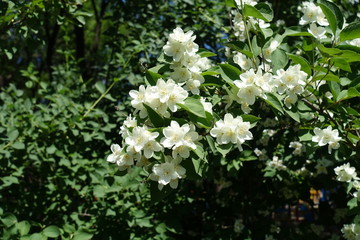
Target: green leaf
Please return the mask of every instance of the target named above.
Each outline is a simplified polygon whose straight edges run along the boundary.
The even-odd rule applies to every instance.
[[[203,76],[205,80],[205,82],[201,85],[206,86],[213,86],[222,87],[224,83],[221,78],[216,77],[208,75],[204,75],[206,76]]]
[[[268,4],[264,3],[259,3],[254,6],[248,5],[246,4],[244,5],[243,14],[245,17],[249,17],[249,16],[264,20],[265,22],[269,22],[272,21],[273,17],[273,12],[271,8]]]
[[[300,115],[298,111],[297,111],[295,107],[290,108],[292,109],[286,110],[285,111],[291,118],[300,123]]]
[[[22,142],[16,141],[18,142],[13,143],[12,146],[14,148],[20,150],[25,149],[25,144]]]
[[[187,113],[189,113],[189,117],[191,121],[191,122],[195,123],[198,127],[206,128],[207,129],[211,128],[213,123],[212,122],[213,117],[210,113],[206,112],[205,111],[207,118],[205,118],[199,117],[195,115],[190,112]]]
[[[206,171],[207,171],[208,165],[205,161],[202,161],[202,159],[196,159],[192,158],[192,161],[196,174],[198,174],[201,178]]]
[[[3,182],[2,186],[5,187],[7,187],[13,184],[19,184],[18,178],[13,176],[4,176],[6,177],[2,177],[1,179]]]
[[[52,143],[52,145],[46,148],[46,152],[49,154],[54,154],[56,150],[56,148]]]
[[[203,146],[197,145],[196,144],[196,149],[194,150],[192,150],[197,156],[200,160],[205,161],[206,161],[205,157],[205,153],[203,148],[201,147]]]
[[[17,222],[16,226],[21,236],[23,236],[29,233],[31,226],[29,222],[27,221],[22,221],[18,223]]]
[[[348,206],[350,210],[358,206],[358,203],[357,198],[352,198],[352,199],[348,201],[347,206]]]
[[[155,127],[163,127],[165,123],[165,121],[163,117],[161,116],[154,110],[149,106],[145,104],[143,104],[146,109],[148,113],[149,118],[152,123]]]
[[[359,97],[360,97],[360,93],[356,88],[352,87],[348,89],[348,98]]]
[[[9,141],[14,141],[19,135],[19,131],[15,129],[16,130],[12,130],[9,134],[8,137]]]
[[[211,57],[216,56],[218,55],[214,53],[207,50],[208,49],[200,48],[197,53],[197,54],[201,55],[199,56],[203,58],[206,57]]]
[[[272,36],[273,34],[273,30],[270,28],[260,28],[260,29],[263,34],[265,38],[266,39]]]
[[[276,95],[271,93],[267,93],[266,96],[267,94],[267,99],[265,99],[266,104],[267,103],[275,109],[281,113],[284,114],[284,112],[283,107],[281,102]]]
[[[30,236],[30,240],[47,240],[47,237],[40,233],[35,233]]]
[[[9,214],[6,214],[3,216],[1,218],[2,223],[8,228],[13,225],[17,222],[17,218],[12,214],[8,213]]]
[[[105,92],[106,89],[104,84],[100,81],[98,81],[95,85],[96,88],[101,94]]]
[[[335,48],[327,48],[322,45],[323,44],[318,44],[318,46],[317,46],[319,50],[324,57],[328,57],[339,56],[342,54],[342,50]]]
[[[334,57],[330,59],[331,64],[332,64],[336,67],[348,72],[352,72],[351,69],[350,64],[345,59],[341,58]]]
[[[257,117],[253,115],[248,114],[245,114],[241,115],[241,116],[244,122],[256,123],[258,121],[262,119],[259,117]]]
[[[162,77],[160,74],[153,72],[149,70],[147,70],[145,74],[146,78],[150,85],[154,86],[155,85],[156,85],[157,80]]]
[[[193,97],[189,97],[186,99],[184,104],[178,104],[181,108],[201,118],[207,118],[204,108],[200,100],[200,99]]]
[[[299,139],[301,142],[304,141],[312,141],[312,138],[314,134],[308,130],[304,131],[303,129],[302,133],[299,134]]]
[[[46,236],[48,237],[55,238],[59,236],[60,236],[61,233],[59,228],[57,226],[53,225],[46,227],[43,231],[42,233]]]
[[[279,49],[277,49],[271,53],[271,59],[272,67],[273,67],[272,71],[275,72],[280,69],[282,69],[286,66],[288,62],[288,58],[285,52]]]
[[[94,196],[97,196],[95,197],[100,198],[105,197],[106,193],[106,188],[104,186],[100,185],[96,185],[93,190]]]
[[[351,23],[343,29],[340,33],[340,42],[343,42],[347,40],[351,40],[353,39],[360,38],[360,21]]]
[[[245,151],[241,152],[241,157],[238,159],[241,161],[251,161],[258,160],[258,157],[253,155],[253,151],[249,150],[243,150]]]
[[[306,36],[313,37],[311,36],[313,35],[308,32],[301,32],[298,28],[294,27],[290,27],[285,30],[285,31],[282,35],[283,37],[290,36]]]
[[[248,47],[244,42],[240,41],[232,41],[224,44],[224,45],[228,47],[232,50],[240,52],[246,55],[247,57],[252,58],[253,56],[253,55],[249,49],[248,48]]]
[[[238,80],[240,79],[240,75],[242,72],[236,67],[229,64],[220,64],[221,71],[221,75],[225,81],[231,84],[232,84],[234,80]]]
[[[334,99],[336,99],[340,92],[341,91],[340,86],[337,82],[330,81],[329,83],[328,81],[328,84],[330,88],[330,90],[332,94],[334,97]]]
[[[314,82],[316,80],[321,80],[332,81],[338,83],[340,83],[340,81],[339,77],[329,72],[328,73],[322,72],[324,73],[320,73],[316,75],[317,76],[313,78]],[[319,71],[321,71],[320,69]]]
[[[216,143],[215,146],[215,147],[217,151],[218,152],[224,157],[230,152],[234,144],[231,143],[223,145],[220,145]]]
[[[217,151],[215,147],[214,139],[210,136],[208,135],[206,135],[206,139],[212,152],[215,154],[217,153]]]
[[[90,233],[83,230],[80,230],[76,232],[75,231],[73,240],[88,240],[92,239],[93,235],[93,234]]]
[[[356,88],[352,87],[347,90],[344,90],[340,92],[336,99],[337,101],[341,101],[356,97],[360,97],[360,93],[359,92]]]
[[[306,59],[300,56],[288,53],[287,54],[292,60],[295,64],[300,64],[301,66],[301,70],[308,74],[308,76],[311,76],[312,73],[310,65]]]
[[[226,0],[226,6],[236,8],[237,6],[234,0]]]
[[[331,29],[335,36],[337,28],[342,29],[344,23],[344,19],[343,15],[341,11],[337,6],[337,5],[331,2],[324,0],[320,0],[318,3],[329,23]]]

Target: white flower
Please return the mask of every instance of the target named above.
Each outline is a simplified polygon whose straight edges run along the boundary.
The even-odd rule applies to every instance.
[[[172,112],[176,112],[177,110],[177,105],[178,103],[183,104],[185,99],[188,97],[188,94],[186,90],[184,90],[181,86],[177,85],[173,85],[173,87],[172,91],[169,96],[168,101],[166,102],[168,107]]]
[[[149,132],[145,126],[141,127],[138,126],[133,129],[131,135],[129,136],[125,139],[125,143],[129,146],[133,147],[136,152],[140,152],[144,147],[147,142],[148,144],[148,142],[156,139],[159,135],[159,133],[155,132]]]
[[[205,98],[203,97],[200,98],[200,102],[201,102],[203,106],[205,111],[210,113],[211,114],[213,113],[212,108],[212,104],[210,102],[206,102]]]
[[[272,40],[269,47],[268,47],[263,50],[263,54],[266,61],[271,62],[271,53],[275,51],[278,47],[281,44],[276,40]]]
[[[122,150],[122,148],[117,144],[112,144],[110,150],[111,148],[112,153],[113,154],[111,154],[107,157],[107,161],[111,163],[116,163],[117,159],[120,157]]]
[[[257,148],[256,147],[254,151],[255,155],[257,155],[259,158],[259,160],[267,160],[268,158],[267,154],[266,156],[267,150],[265,149],[260,150]]]
[[[351,45],[355,46],[360,47],[360,38],[357,38],[352,40],[348,43]]]
[[[237,88],[233,88],[237,91],[236,96],[239,99],[233,99],[241,104],[242,110],[246,113],[251,110],[249,106],[254,104],[257,96],[267,99],[265,93],[271,91],[272,87],[272,74],[268,73],[263,74],[263,72],[260,67],[256,73],[255,73],[253,68],[243,73],[239,76],[241,80],[235,80],[234,83]]]
[[[179,123],[175,121],[171,121],[170,126],[163,129],[163,133],[165,137],[161,139],[161,144],[166,148],[173,149],[172,155],[174,158],[179,155],[184,158],[188,158],[191,150],[195,150],[196,146],[195,142],[199,139],[199,134],[195,131],[195,127],[193,124],[189,125],[190,124],[185,124],[180,127]]]
[[[272,160],[267,162],[267,165],[272,168],[274,168],[278,170],[286,170],[287,168],[283,163],[283,161],[278,158],[280,157],[274,156],[273,156]]]
[[[185,90],[191,91],[192,94],[198,95],[200,93],[199,88],[201,84],[202,83],[198,80],[194,79],[189,79],[186,83],[186,85],[184,87]]]
[[[176,41],[180,43],[189,43],[187,42],[195,40],[195,36],[191,36],[193,35],[193,31],[189,31],[185,33],[184,32],[179,26],[172,31],[174,32],[169,35],[169,39]]]
[[[177,188],[178,184],[178,179],[185,178],[186,169],[184,168],[180,165],[180,161],[177,159],[173,159],[169,156],[165,156],[166,162],[164,163],[159,164],[155,164],[152,169],[153,172],[151,173],[150,178],[155,181],[159,183],[158,187],[160,191],[165,185],[170,184],[170,187],[174,189]]]
[[[254,67],[254,65],[250,59],[246,57],[247,56],[243,54],[239,52],[235,54],[233,58],[234,63],[238,64],[241,68],[245,70],[249,70],[249,69]]]
[[[237,96],[250,105],[253,105],[255,102],[256,97],[261,95],[262,92],[260,88],[254,85],[247,85],[243,83],[237,82],[236,81],[238,80],[234,81],[235,84],[239,89]]]
[[[241,7],[241,1],[242,1],[243,4],[252,5],[250,6],[255,6],[257,4],[257,0],[239,0],[235,0],[236,4],[240,7]]]
[[[304,150],[303,144],[299,143],[301,142],[294,141],[296,142],[290,142],[289,146],[290,148],[294,148],[295,150],[293,152],[294,155],[301,155]]]
[[[321,39],[322,39],[326,38],[325,33],[326,33],[326,29],[323,27],[317,27],[315,23],[311,23],[310,28],[308,28],[308,32],[312,34],[315,38],[320,40]]]
[[[340,146],[338,142],[341,140],[341,137],[339,137],[339,133],[337,129],[333,130],[332,131],[332,126],[329,126],[325,129],[315,128],[314,130],[315,136],[311,137],[313,142],[317,142],[319,146],[325,146],[323,145],[329,144],[328,149],[329,154],[330,154],[332,149],[336,149]]]
[[[162,146],[156,141],[155,140],[151,140],[146,143],[145,143],[143,148],[144,154],[144,156],[148,159],[152,157],[154,153],[154,152],[158,152],[163,150]]]
[[[176,81],[177,82],[184,82],[190,79],[191,75],[188,69],[186,68],[181,67],[177,67],[173,69],[175,71],[171,73],[170,77]]]
[[[300,20],[300,25],[304,25],[310,23],[317,22],[319,25],[324,26],[328,26],[329,24],[324,14],[319,6],[317,6],[312,2],[303,2],[303,7],[300,9],[302,10],[304,14]]]
[[[342,234],[343,232],[343,237],[348,240],[358,240],[360,237],[360,226],[357,224],[345,224],[341,230]]]
[[[184,45],[181,43],[174,41],[170,41],[170,39],[164,47],[163,46],[164,53],[168,56],[174,57],[173,58],[173,60],[176,61],[180,61],[183,56],[186,49]]]
[[[240,151],[242,150],[242,144],[247,140],[251,140],[253,137],[252,133],[249,131],[250,127],[250,122],[243,122],[243,120],[239,115],[235,118],[229,113],[224,115],[224,120],[220,120],[216,122],[214,127],[210,131],[211,136],[216,137],[217,143],[220,144],[226,144],[230,143],[236,144]]]
[[[298,99],[297,96],[298,95],[304,92],[304,86],[306,85],[306,81],[307,75],[305,72],[301,71],[301,67],[299,63],[296,65],[290,66],[287,70],[281,69],[277,70],[277,74],[274,78],[274,84],[277,88],[277,93],[282,94],[287,93],[288,95],[284,100],[285,105],[290,109],[292,105],[296,103]]]
[[[345,182],[349,182],[353,179],[358,180],[356,170],[353,166],[352,168],[349,163],[346,164],[344,164],[335,168],[334,170],[337,176],[337,181]]]
[[[198,51],[198,46],[194,41],[196,37],[191,35],[193,35],[193,31],[189,31],[185,33],[184,32],[181,28],[177,27],[173,31],[169,36],[167,43],[163,48],[164,52],[167,56],[173,57],[174,62],[178,62],[185,57],[184,56],[185,53],[192,54]]]

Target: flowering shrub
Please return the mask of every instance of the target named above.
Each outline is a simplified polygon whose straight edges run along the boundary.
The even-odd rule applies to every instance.
[[[225,57],[220,64],[210,59],[218,54],[201,48],[196,43],[196,37],[192,31],[185,31],[180,27],[174,28],[158,60],[161,64],[146,71],[145,85],[129,92],[135,117],[129,117],[121,127],[122,147],[116,144],[111,146],[112,153],[108,158],[109,162],[117,164],[120,170],[131,170],[135,166],[142,167],[150,180],[157,182],[159,191],[155,189],[152,194],[163,194],[164,189],[181,187],[180,179],[208,179],[219,161],[238,169],[248,161],[257,161],[264,177],[280,181],[283,188],[281,192],[286,199],[298,200],[305,197],[290,186],[305,181],[311,185],[324,177],[332,183],[327,190],[333,191],[344,186],[342,182],[347,183],[347,191],[358,190],[359,184],[355,168],[349,166],[359,160],[359,96],[360,81],[357,76],[360,59],[360,49],[357,41],[360,37],[360,22],[347,23],[340,7],[331,1],[303,2],[299,9],[301,16],[298,27],[289,27],[271,24],[273,13],[270,4],[254,1],[227,1],[232,14],[232,36],[225,44]],[[341,230],[345,239],[358,239],[359,222],[356,192],[348,204],[355,221]],[[312,225],[313,232],[320,238],[328,237],[326,230]],[[271,231],[272,235],[266,235],[266,239],[270,239],[280,232]],[[333,199],[327,199],[333,208],[337,207]],[[328,144],[328,150],[324,152],[321,147]],[[244,232],[242,227],[237,227],[239,233]],[[236,225],[243,224],[237,220]]]

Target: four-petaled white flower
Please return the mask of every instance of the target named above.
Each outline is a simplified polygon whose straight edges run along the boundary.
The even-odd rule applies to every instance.
[[[182,178],[185,178],[186,170],[185,168],[184,168],[180,165],[181,159],[177,158],[172,158],[169,156],[165,156],[165,162],[160,164],[155,164],[152,169],[152,174],[151,172],[150,177],[153,181],[157,181],[159,185],[158,186],[159,190],[163,190],[162,189],[165,185],[169,184],[171,188],[175,189],[178,185],[178,180]]]
[[[315,38],[320,39],[318,40],[326,38],[325,33],[326,35],[326,29],[324,27],[320,27],[316,26],[316,24],[315,23],[311,23],[310,28],[308,28],[308,32],[312,34]]]

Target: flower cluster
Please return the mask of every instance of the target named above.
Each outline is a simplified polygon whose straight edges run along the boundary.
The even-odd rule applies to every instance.
[[[356,224],[345,224],[341,230],[342,234],[343,232],[343,237],[348,240],[358,240],[360,237],[360,225]]]
[[[353,166],[352,168],[349,163],[345,164],[344,164],[335,168],[334,170],[337,176],[337,180],[343,182],[349,182],[354,179],[358,179],[357,176],[356,170]]]
[[[298,156],[302,154],[302,153],[305,149],[304,150],[304,145],[297,141],[293,141],[295,142],[290,142],[289,146],[290,148],[294,148],[293,154]]]
[[[199,94],[199,89],[200,85],[204,82],[204,78],[201,74],[201,72],[211,67],[210,62],[208,58],[202,57],[198,54],[199,47],[194,41],[196,37],[194,36],[192,31],[184,32],[181,28],[177,27],[170,35],[167,44],[163,48],[166,55],[172,58],[174,62],[172,63],[171,68],[173,71],[170,77],[179,83],[185,83],[184,88],[194,94]]]
[[[240,80],[235,80],[234,83],[236,87],[234,91],[236,95],[230,93],[229,95],[240,104],[242,109],[245,113],[249,113],[251,110],[249,106],[254,104],[257,97],[261,97],[266,99],[265,93],[272,91],[272,74],[268,73],[263,73],[262,69],[259,68],[257,72],[252,69],[245,72],[240,75]]]
[[[302,67],[299,64],[291,66],[286,70],[283,69],[277,70],[277,76],[274,76],[275,80],[274,84],[277,88],[277,93],[282,94],[286,93],[287,96],[285,97],[284,102],[287,107],[290,108],[296,103],[298,99],[297,95],[299,95],[303,93],[304,92],[304,88],[306,84],[307,74],[299,69]]]
[[[155,157],[156,153],[164,156],[165,162],[160,164],[153,165],[152,169],[153,173],[150,176],[152,180],[158,181],[160,191],[164,185],[170,184],[170,187],[176,188],[178,184],[178,179],[184,178],[186,170],[180,165],[183,158],[188,158],[190,155],[190,151],[196,149],[196,144],[200,138],[193,124],[185,124],[181,126],[175,121],[171,121],[170,126],[163,128],[161,132],[163,137],[161,137],[159,132],[150,131],[146,125],[141,126],[137,126],[137,120],[129,116],[124,122],[120,132],[124,140],[123,142],[124,148],[117,144],[112,144],[111,147],[112,154],[108,155],[107,162],[118,164],[119,170],[126,170],[135,164],[139,167],[152,165],[150,159]],[[165,155],[166,153],[165,148],[172,149],[172,156]]]
[[[233,16],[234,16],[232,21],[233,23],[234,34],[240,41],[244,41],[247,37],[247,33],[246,29],[250,30],[251,29],[255,29],[257,24],[258,25],[260,29],[268,28],[271,25],[260,19],[256,19],[252,17],[249,17],[247,22],[245,23],[243,15],[239,12],[239,11],[236,10],[232,11]],[[256,4],[256,1],[243,1],[243,4],[254,5]],[[241,7],[240,3],[239,5],[238,3],[239,8]]]
[[[337,129],[332,130],[332,126],[329,126],[325,129],[315,128],[314,130],[315,136],[312,137],[312,141],[315,142],[317,142],[319,146],[324,146],[328,144],[328,150],[329,154],[331,153],[332,149],[338,149],[340,146],[339,142],[341,139],[341,137],[339,137],[339,133]]]
[[[319,6],[317,6],[312,2],[303,2],[301,7],[300,8],[304,15],[301,17],[300,21],[300,25],[305,25],[310,23],[314,23],[314,22],[322,26],[327,26],[330,24],[329,23],[324,14]]]
[[[300,20],[300,25],[303,25],[310,24],[310,27],[308,28],[308,32],[312,34],[315,38],[320,39],[326,38],[325,34],[327,30],[323,27],[320,26],[326,26],[330,25],[324,14],[319,6],[317,6],[312,2],[303,2],[301,7],[300,8],[300,9],[303,13],[304,14]]]
[[[214,127],[210,131],[211,136],[216,137],[217,143],[221,145],[231,143],[236,144],[240,151],[242,151],[242,144],[247,140],[251,140],[253,137],[252,133],[249,130],[251,127],[249,122],[244,122],[242,117],[238,116],[235,118],[229,113],[224,115],[224,120],[220,120],[216,122]]]
[[[175,121],[171,121],[170,126],[163,129],[163,133],[165,137],[161,139],[161,143],[165,148],[172,149],[172,156],[174,159],[179,155],[183,158],[188,158],[190,154],[190,150],[195,150],[196,146],[195,142],[199,140],[199,135],[195,130],[195,126],[192,124],[185,124],[180,127],[179,123]]]
[[[145,104],[155,110],[158,114],[167,117],[171,116],[167,109],[169,109],[173,112],[177,112],[177,103],[184,103],[184,101],[188,96],[188,92],[182,88],[179,84],[177,84],[171,79],[165,82],[163,79],[158,79],[156,86],[148,86],[146,87],[143,85],[140,86],[138,91],[132,89],[129,94],[132,99],[131,104],[136,110],[136,112],[139,111],[140,118],[144,118],[148,116],[146,108],[144,105]]]

